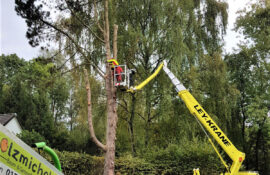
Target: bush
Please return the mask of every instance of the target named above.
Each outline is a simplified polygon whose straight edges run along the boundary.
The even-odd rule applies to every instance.
[[[192,174],[193,168],[199,168],[202,175],[207,174],[207,175],[216,174],[220,174],[224,169],[218,157],[211,147],[207,144],[203,143],[194,143],[186,142],[185,145],[180,146],[172,144],[167,147],[168,148],[162,149],[157,149],[149,150],[145,156],[148,162],[150,162],[156,166],[157,174],[167,175],[180,174]]]
[[[116,167],[115,165],[116,172],[122,173],[120,174],[123,175],[129,175],[134,174],[138,175],[153,174],[157,174],[155,165],[149,162],[148,162],[144,159],[136,157],[132,157],[132,155],[128,154],[126,156],[120,157],[116,159]]]
[[[172,144],[164,149],[157,149],[153,148],[145,152],[144,157],[133,157],[129,154],[116,158],[115,163],[115,172],[124,175],[145,175],[143,174],[152,175],[173,175],[177,174],[188,175],[192,174],[194,168],[200,168],[200,174],[205,175],[220,174],[224,168],[214,151],[208,145],[203,143],[199,144],[192,143],[188,142],[185,147],[182,145],[180,146]],[[64,151],[62,152],[56,151],[61,163],[64,174],[69,175],[78,175],[76,174],[85,175],[99,175],[103,174],[104,161],[103,157],[90,156],[89,154],[73,152],[68,152]],[[43,157],[47,158],[49,161],[48,155],[44,155],[42,152]]]
[[[55,150],[55,152],[58,156],[61,164],[62,169],[64,174],[69,175],[79,175],[77,174],[84,175],[99,175],[103,174],[104,160],[104,158],[102,157],[91,156],[91,155],[83,153],[73,152],[62,151],[62,152]],[[53,162],[50,157],[50,156],[45,153],[46,152],[41,152],[41,156],[48,160],[53,166]]]
[[[35,143],[40,142],[46,142],[46,139],[44,137],[34,130],[30,131],[26,130],[24,130],[19,134],[17,135],[20,139],[30,146]]]
[[[77,174],[84,175],[82,174],[89,175],[96,175],[103,174],[104,162],[104,158],[102,157],[91,156],[88,154],[72,152],[64,152],[66,151],[59,153],[59,158],[62,166],[63,172],[64,174],[69,175],[79,175]]]

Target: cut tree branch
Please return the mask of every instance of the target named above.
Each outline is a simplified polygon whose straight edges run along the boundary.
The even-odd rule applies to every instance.
[[[98,26],[101,32],[104,33],[105,32],[103,28],[101,26],[98,20],[97,8],[96,1],[97,0],[94,0],[94,14],[96,22],[96,23]]]
[[[113,41],[113,58],[116,59],[117,59],[117,37],[118,29],[118,25],[114,25]]]
[[[88,113],[88,121],[90,136],[93,142],[100,148],[104,151],[107,151],[107,149],[105,145],[103,144],[96,138],[93,126],[92,119],[92,115],[91,98],[91,92],[90,85],[88,77],[88,73],[86,69],[84,69],[85,79],[87,94]]]

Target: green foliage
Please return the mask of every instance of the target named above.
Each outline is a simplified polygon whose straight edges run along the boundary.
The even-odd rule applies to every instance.
[[[268,172],[269,168],[269,164],[268,157],[270,156],[268,152],[267,148],[270,144],[268,140],[269,140],[270,136],[269,137],[270,125],[270,119],[268,115],[269,111],[267,102],[266,104],[265,102],[265,98],[261,96],[261,97],[256,96],[253,100],[253,101],[248,107],[247,113],[249,117],[248,118],[246,122],[249,127],[247,134],[248,136],[247,141],[250,145],[249,149],[250,155],[249,153],[248,158],[250,158],[250,162],[248,163],[255,165],[257,169],[261,170],[263,172]],[[255,156],[255,159],[252,159],[252,156]]]
[[[270,124],[269,117],[269,106],[270,102],[269,95],[269,49],[269,6],[266,1],[259,1],[250,4],[250,8],[245,9],[239,12],[240,15],[237,20],[236,25],[236,30],[244,34],[245,40],[240,43],[240,48],[237,52],[226,57],[228,65],[231,80],[235,83],[240,92],[240,96],[235,111],[235,116],[241,123],[241,128],[239,131],[241,134],[241,141],[243,149],[247,156],[246,160],[244,163],[247,169],[254,169],[260,171],[261,174],[267,174],[269,171],[269,160],[270,154],[268,150],[270,143],[268,142],[269,138],[269,128]]]
[[[74,152],[61,152],[63,153],[59,154],[59,158],[62,165],[64,175],[65,174],[75,175],[80,174],[92,174],[90,175],[102,174],[103,170],[103,166],[104,158],[92,156],[85,154],[81,154]]]
[[[40,142],[47,142],[45,138],[37,132],[34,130],[30,131],[26,130],[23,130],[18,136],[20,139],[30,146],[35,143]]]
[[[38,133],[46,139],[43,140],[49,140],[51,144],[55,143],[55,147],[57,147],[55,140],[56,140],[55,135],[61,137],[61,134],[58,133],[54,124],[54,117],[50,107],[51,97],[50,99],[49,93],[53,91],[51,89],[53,82],[57,82],[57,79],[53,81],[53,73],[52,75],[53,63],[46,63],[46,60],[44,58],[40,58],[27,62],[19,58],[15,55],[11,55],[7,56],[3,55],[0,58],[2,64],[1,65],[0,69],[3,74],[0,74],[6,78],[1,79],[0,86],[1,86],[0,99],[1,99],[0,106],[0,113],[17,113],[18,119],[23,129],[30,131],[33,131],[34,136]],[[53,102],[57,104],[61,102],[63,108],[64,104],[66,93],[62,88],[57,88],[58,92],[62,89],[62,93]],[[22,137],[26,139],[29,132],[25,131],[22,136]],[[63,78],[60,82],[64,82]]]
[[[120,157],[116,159],[116,172],[118,172],[124,175],[135,174],[141,175],[146,174],[159,174],[157,170],[156,169],[156,165],[145,160],[145,159],[137,157],[132,157],[131,155],[127,154],[126,156]]]
[[[73,175],[79,175],[77,174],[86,175],[98,175],[103,173],[104,159],[103,157],[90,156],[89,154],[74,152],[69,152],[65,151],[59,152],[61,151],[54,150],[58,157],[60,161],[62,169],[64,174]],[[41,155],[46,159],[53,165],[53,161],[52,161],[50,156],[44,152],[41,152]]]
[[[210,151],[202,145],[203,149],[197,150],[198,146],[194,146],[193,148],[188,148],[182,149],[176,145],[170,145],[168,148],[156,151],[152,150],[152,151],[149,150],[145,156],[145,158],[133,157],[129,154],[116,158],[115,165],[115,172],[123,174],[123,175],[136,174],[142,175],[143,174],[160,175],[181,174],[186,175],[191,174],[193,169],[200,166],[200,170],[201,174],[218,174],[222,169],[220,164],[217,160],[217,157],[212,154],[214,153]],[[64,174],[75,175],[79,174],[83,175],[85,174],[96,175],[103,174],[104,158],[102,157],[90,156],[89,154],[73,152],[61,151],[63,152],[56,151],[57,154],[60,160],[63,171]],[[42,152],[42,156],[44,157],[52,163],[53,163],[49,156]]]
[[[198,81],[198,85],[192,88],[193,91],[195,91],[195,96],[199,92],[200,95],[198,99],[202,100],[202,104],[206,110],[210,115],[220,126],[225,133],[232,134],[233,132],[230,133],[231,128],[233,128],[236,126],[231,126],[233,120],[232,116],[233,110],[232,110],[236,105],[239,96],[239,92],[234,85],[229,82],[229,78],[227,72],[227,67],[220,54],[215,52],[212,56],[206,55],[201,59],[197,74],[198,78],[194,78],[190,81]],[[204,97],[201,96],[204,95]]]
[[[249,4],[251,8],[247,9],[247,8],[239,12],[240,16],[237,18],[236,27],[235,29],[242,32],[244,34],[245,38],[252,42],[247,43],[253,47],[255,47],[261,57],[267,57],[267,53],[269,53],[270,45],[270,15],[269,13],[270,7],[268,4],[267,6],[267,1],[258,1],[254,3]]]
[[[219,52],[221,31],[225,31],[227,23],[227,3],[212,1],[135,1],[130,2],[126,1],[115,1],[113,5],[117,11],[115,11],[116,16],[119,27],[119,37],[118,42],[119,48],[119,60],[127,62],[128,67],[135,68],[137,72],[135,80],[139,83],[149,76],[156,69],[158,64],[164,59],[170,61],[170,67],[176,75],[182,79],[188,79],[182,76],[192,73],[192,69],[199,74],[197,67],[205,52],[213,55],[214,51]],[[123,130],[129,132],[131,144],[143,148],[142,145],[146,147],[152,144],[163,146],[167,146],[169,142],[177,144],[183,134],[184,136],[197,135],[191,132],[189,127],[196,127],[190,118],[184,105],[179,103],[175,96],[174,89],[170,84],[166,75],[158,77],[146,86],[141,94],[136,96],[134,102],[128,96],[119,96],[122,104],[119,108],[119,116],[125,119],[119,122],[126,122],[125,128],[123,124],[119,124]],[[205,82],[199,82],[196,76],[190,75],[189,80],[197,81],[197,85],[191,81],[186,81],[185,85],[192,88],[193,91],[200,95],[202,90],[197,90],[197,86],[202,87]],[[117,136],[122,139],[118,142],[126,142],[127,139],[122,137],[128,133],[122,133]],[[126,150],[128,145],[119,144],[121,150]],[[135,109],[135,115],[132,111],[132,105]],[[218,18],[222,19],[222,22],[215,20]],[[208,92],[213,92],[209,87]],[[201,5],[205,6],[202,11]],[[224,69],[222,75],[226,74]],[[208,60],[212,60],[211,55]],[[219,92],[217,87],[215,92]],[[218,29],[217,25],[222,26]],[[135,138],[138,133],[139,137]],[[219,105],[220,108],[226,110]],[[144,128],[144,132],[140,131]],[[202,98],[205,92],[202,93]],[[135,135],[132,130],[135,130]],[[207,71],[213,71],[208,69]]]
[[[184,139],[181,145],[170,144],[167,148],[163,149],[157,147],[153,149],[147,151],[146,156],[148,160],[157,166],[158,174],[190,174],[194,168],[200,168],[200,172],[203,174],[216,174],[222,171],[224,166],[220,162],[216,154],[213,150],[209,143],[201,141],[195,139],[195,140],[191,141]]]

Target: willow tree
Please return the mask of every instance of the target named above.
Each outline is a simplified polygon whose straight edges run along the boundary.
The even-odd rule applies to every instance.
[[[239,49],[232,54],[227,56],[226,59],[230,71],[231,79],[237,86],[240,92],[240,96],[237,108],[236,117],[241,123],[242,144],[247,156],[246,166],[250,169],[258,170],[263,173],[269,172],[269,152],[267,148],[269,147],[269,130],[270,126],[269,119],[269,106],[270,102],[269,95],[269,89],[270,85],[269,76],[270,71],[269,66],[270,32],[269,34],[270,26],[270,17],[269,12],[270,8],[269,1],[261,1],[260,0],[249,4],[249,8],[241,10],[235,24],[235,30],[243,34],[245,38],[239,45]]]
[[[119,47],[121,47],[119,54],[123,62],[126,62],[129,67],[137,70],[136,77],[138,82],[140,82],[153,73],[159,64],[165,59],[169,61],[173,72],[185,82],[188,82],[187,87],[191,87],[194,80],[188,78],[187,74],[191,72],[192,68],[198,66],[205,53],[213,56],[215,52],[221,52],[222,38],[226,30],[227,20],[227,4],[224,2],[220,2],[213,0],[200,1],[196,0],[192,1],[188,0],[180,1],[176,0],[172,0],[139,1],[141,0],[125,1],[122,0],[114,2],[115,6],[115,12],[119,26]],[[143,92],[139,95],[135,95],[136,101],[133,96],[127,104],[123,99],[121,106],[124,110],[129,112],[129,118],[124,118],[127,122],[130,131],[134,132],[132,124],[135,115],[143,121],[145,131],[144,136],[145,146],[148,146],[153,130],[153,123],[157,123],[161,116],[173,109],[167,107],[167,109],[157,110],[161,108],[164,99],[167,94],[171,94],[171,87],[165,79],[160,76],[144,88]],[[131,132],[131,142],[135,141]],[[135,103],[135,109],[136,113],[133,112]],[[179,110],[179,106],[175,110]],[[174,97],[169,98],[174,99]]]

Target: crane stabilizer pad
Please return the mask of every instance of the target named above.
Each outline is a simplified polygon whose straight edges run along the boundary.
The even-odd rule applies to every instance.
[[[0,124],[0,150],[1,148],[0,155],[0,174],[7,175],[63,175],[63,173],[58,170],[46,160],[37,153],[31,148],[5,128],[4,126]]]

